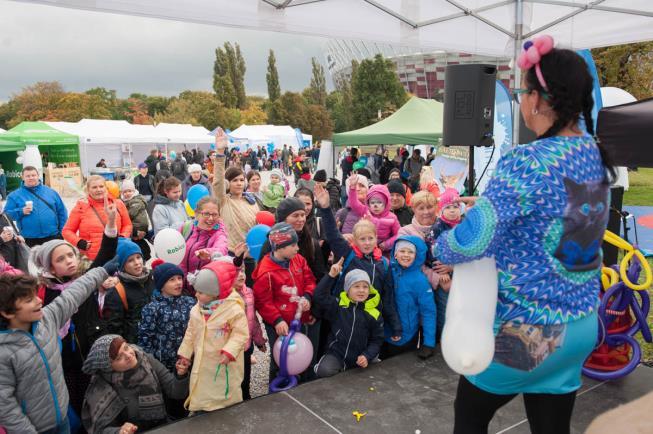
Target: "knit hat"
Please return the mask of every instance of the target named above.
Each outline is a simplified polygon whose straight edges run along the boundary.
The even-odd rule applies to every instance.
[[[397,251],[403,248],[409,249],[410,250],[416,254],[417,250],[416,246],[412,242],[405,240],[398,240],[395,244],[394,248],[396,252]]]
[[[388,174],[389,178],[393,173],[397,173],[400,177],[401,179],[401,172],[398,168],[394,168],[390,170]]]
[[[142,162],[138,164],[138,169],[146,168],[148,167],[146,163]]]
[[[118,243],[117,252],[118,266],[120,271],[122,271],[125,263],[126,263],[129,257],[135,254],[138,254],[142,256],[142,252],[140,248],[137,244],[130,240],[122,238],[119,238]]]
[[[268,211],[259,211],[256,215],[256,220],[257,224],[262,224],[271,227],[275,224],[275,216],[271,213]]]
[[[280,180],[283,180],[284,178],[284,176],[280,169],[273,169],[271,172],[271,176],[274,176],[272,175],[279,177]]]
[[[155,260],[152,264],[153,272],[153,276],[155,283],[155,287],[160,290],[161,290],[168,280],[174,276],[179,276],[184,277],[184,273],[182,269],[178,266],[174,264],[170,263],[159,263],[155,265]]]
[[[58,247],[62,245],[69,245],[75,253],[78,253],[77,249],[65,240],[55,239],[56,240],[51,240],[39,246],[32,247],[30,255],[32,261],[38,269],[49,272],[51,266],[52,252]]]
[[[398,180],[393,180],[389,182],[386,185],[390,193],[396,193],[402,195],[405,199],[406,197],[406,191],[404,185]]]
[[[129,180],[124,180],[121,185],[121,191],[130,190],[135,190],[135,186],[133,181]]]
[[[282,222],[274,225],[269,232],[268,237],[272,251],[275,251],[281,248],[294,244],[298,244],[298,237],[296,232],[290,224]]]
[[[327,178],[326,171],[322,169],[316,171],[313,177],[313,180],[317,182],[326,182],[327,180]]]
[[[188,167],[188,172],[190,173],[197,172],[201,172],[202,170],[202,169],[201,165],[194,163],[195,164],[190,164]]]
[[[460,207],[460,204],[455,201],[461,198],[457,190],[453,188],[448,188],[440,195],[439,200],[440,209],[444,209],[446,207],[450,205],[454,205]]]
[[[294,212],[301,210],[305,211],[305,206],[303,202],[299,199],[294,197],[288,197],[280,202],[276,210],[276,221],[280,223],[285,221],[288,216]]]
[[[369,275],[364,271],[360,269],[354,269],[350,271],[345,275],[344,283],[344,287],[345,291],[349,291],[350,288],[356,283],[361,281],[366,282],[370,287],[371,285]]]
[[[120,335],[112,334],[108,334],[97,339],[92,346],[83,364],[82,371],[88,375],[92,375],[99,371],[111,372],[111,359],[109,355],[109,349],[113,341],[117,339],[123,339]]]
[[[202,268],[194,277],[192,284],[195,291],[208,295],[216,296],[220,299],[226,298],[232,291],[234,282],[240,270],[230,262],[224,261],[213,261]]]

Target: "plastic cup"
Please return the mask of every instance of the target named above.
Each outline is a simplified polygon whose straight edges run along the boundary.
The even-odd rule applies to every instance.
[[[26,201],[25,204],[26,207],[33,208],[33,201]]]

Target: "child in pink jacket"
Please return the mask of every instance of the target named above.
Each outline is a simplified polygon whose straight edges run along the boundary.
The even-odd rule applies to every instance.
[[[356,192],[357,179],[359,175],[354,174],[349,179],[348,205],[355,214],[362,218],[364,217],[370,219],[377,228],[377,236],[380,249],[385,252],[390,251],[398,235],[400,224],[395,214],[391,212],[390,203],[390,193],[385,185],[375,185],[369,189],[366,199],[367,207],[357,199]]]

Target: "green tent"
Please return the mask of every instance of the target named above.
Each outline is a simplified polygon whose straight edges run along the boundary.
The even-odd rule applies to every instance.
[[[360,129],[332,135],[334,146],[380,144],[416,144],[435,145],[439,143],[443,129],[443,104],[434,100],[413,97],[397,111],[387,118],[379,122]]]
[[[25,150],[27,144],[37,144],[42,155],[47,153],[49,162],[59,163],[80,162],[79,151],[79,137],[55,129],[43,122],[31,122],[25,121],[5,133],[0,134],[0,162],[7,176],[7,187],[9,192],[20,185],[20,173],[23,167],[16,162],[17,151]]]

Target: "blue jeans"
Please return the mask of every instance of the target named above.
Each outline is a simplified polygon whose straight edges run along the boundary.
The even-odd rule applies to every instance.
[[[44,431],[40,434],[69,434],[71,433],[68,418],[67,416],[59,425],[49,430]]]

